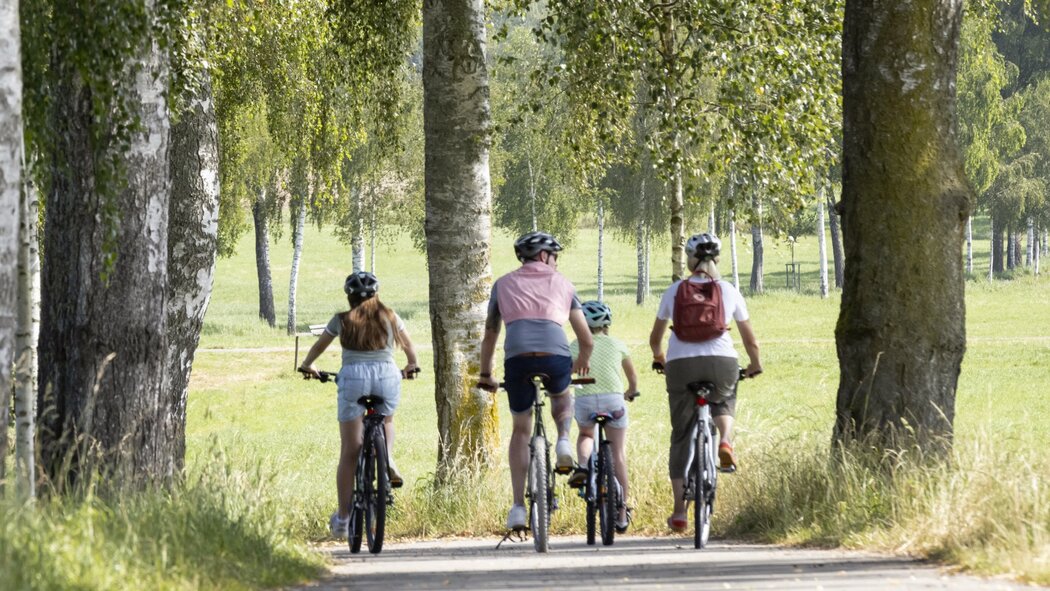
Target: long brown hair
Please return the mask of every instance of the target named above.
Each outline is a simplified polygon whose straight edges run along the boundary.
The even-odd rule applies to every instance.
[[[404,347],[403,337],[398,329],[394,312],[380,301],[377,295],[364,299],[352,294],[348,299],[352,309],[343,314],[341,320],[340,342],[343,348],[358,351],[373,351],[385,349],[388,344],[388,328],[393,333],[395,345]]]

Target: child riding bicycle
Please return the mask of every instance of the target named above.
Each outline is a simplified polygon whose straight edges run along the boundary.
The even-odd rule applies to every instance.
[[[742,296],[733,284],[721,280],[717,267],[720,244],[718,237],[705,233],[691,236],[686,244],[687,264],[693,275],[684,280],[673,283],[663,294],[650,337],[654,367],[666,364],[665,371],[672,429],[669,459],[669,469],[674,498],[674,509],[667,522],[672,531],[683,531],[687,526],[684,492],[684,479],[691,445],[690,428],[695,406],[695,396],[688,386],[691,382],[706,381],[715,385],[716,390],[708,400],[714,422],[720,434],[718,453],[721,470],[730,471],[737,469],[732,444],[732,432],[736,401],[735,385],[739,377],[738,356],[727,328],[734,319],[750,361],[745,372],[749,377],[762,372],[757,339],[750,325],[748,312]],[[672,318],[674,322],[666,356],[663,351],[663,336]],[[694,311],[692,315],[682,314],[687,309]]]
[[[349,510],[358,456],[362,447],[364,407],[357,403],[358,399],[369,394],[381,397],[384,403],[376,410],[385,417],[384,425],[389,463],[389,482],[392,487],[399,487],[404,483],[393,462],[392,449],[394,438],[393,414],[399,402],[402,377],[410,378],[418,371],[417,358],[409,335],[401,318],[378,299],[379,281],[373,274],[364,271],[350,274],[343,285],[351,309],[333,316],[304,359],[299,371],[310,377],[320,378],[320,373],[313,363],[337,336],[342,347],[342,365],[338,379],[338,419],[340,423],[341,452],[337,472],[338,510],[330,517],[330,527],[333,537],[344,538],[348,536]],[[408,364],[400,371],[395,364],[393,351],[398,345],[404,350]]]
[[[622,487],[624,504],[614,526],[618,533],[626,533],[629,520],[627,501],[629,497],[628,474],[626,459],[626,432],[628,421],[625,400],[631,400],[637,392],[637,376],[626,346],[620,341],[609,336],[609,327],[612,321],[611,308],[599,301],[582,302],[581,307],[594,341],[593,352],[591,358],[591,375],[595,380],[594,384],[584,385],[575,394],[575,416],[579,430],[577,442],[577,453],[581,463],[591,454],[594,443],[596,412],[608,412],[613,419],[606,424],[606,435],[612,447],[616,478]],[[585,484],[588,473],[586,469],[579,466],[569,480],[569,486],[579,487]],[[575,341],[569,346],[574,358],[579,352],[579,342]],[[620,375],[621,368],[627,377],[628,385],[625,390]]]
[[[557,256],[562,247],[550,234],[532,231],[519,238],[514,245],[516,256],[522,264],[518,269],[499,278],[493,285],[481,349],[479,386],[493,390],[499,387],[499,382],[492,374],[496,344],[502,323],[506,324],[504,380],[513,419],[513,430],[509,446],[509,459],[513,492],[513,504],[508,514],[507,529],[525,528],[527,516],[524,500],[524,490],[529,459],[529,445],[535,389],[527,378],[534,373],[547,375],[544,384],[551,397],[551,413],[556,423],[558,438],[555,448],[557,468],[570,469],[575,465],[568,439],[573,410],[573,399],[569,388],[572,374],[587,375],[593,342],[572,283],[557,271]],[[566,321],[570,322],[580,344],[578,357],[573,361],[563,327]]]

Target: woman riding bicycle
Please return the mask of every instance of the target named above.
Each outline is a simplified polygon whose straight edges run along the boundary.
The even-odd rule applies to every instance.
[[[685,502],[683,496],[685,475],[691,447],[690,427],[695,407],[695,394],[687,387],[691,382],[704,381],[714,384],[715,390],[708,400],[712,416],[720,435],[718,454],[722,470],[735,471],[736,461],[732,445],[732,432],[736,401],[735,386],[739,376],[739,360],[727,327],[734,319],[750,361],[746,369],[747,376],[756,375],[762,371],[757,340],[751,326],[745,302],[739,291],[731,283],[721,280],[717,267],[720,243],[717,237],[704,233],[692,236],[686,243],[687,265],[693,274],[685,280],[697,284],[716,281],[724,311],[723,332],[713,338],[697,342],[683,339],[678,335],[690,320],[675,316],[676,299],[683,297],[680,293],[683,281],[674,282],[663,294],[650,337],[654,365],[665,365],[666,380],[672,429],[669,457],[669,470],[674,498],[674,508],[667,525],[674,531],[683,531],[687,526]],[[666,357],[663,351],[663,336],[672,318],[683,327],[673,326]]]
[[[334,315],[303,361],[299,371],[317,378],[321,375],[313,363],[338,336],[342,347],[342,365],[338,379],[338,419],[340,423],[341,452],[337,472],[338,509],[330,518],[331,533],[335,537],[347,538],[350,504],[358,455],[362,447],[364,407],[356,402],[360,397],[371,394],[382,398],[383,402],[376,410],[385,417],[384,425],[389,463],[389,482],[392,487],[399,487],[404,483],[393,462],[392,449],[394,438],[393,414],[400,400],[401,378],[412,376],[418,369],[416,354],[404,323],[394,311],[383,304],[377,296],[379,281],[373,274],[361,271],[348,276],[343,285],[351,310]],[[400,371],[395,364],[393,350],[398,345],[405,351],[407,365]]]
[[[508,514],[507,529],[517,529],[525,526],[527,517],[524,501],[524,489],[529,459],[529,445],[535,389],[527,378],[535,373],[547,375],[544,385],[551,397],[551,412],[557,427],[556,466],[570,470],[575,464],[568,438],[573,412],[573,399],[569,390],[572,374],[587,375],[593,342],[573,284],[557,271],[557,254],[563,248],[551,235],[541,232],[532,232],[522,236],[514,243],[515,253],[522,266],[498,279],[492,289],[481,352],[479,385],[494,390],[500,385],[492,373],[495,349],[502,322],[506,324],[504,380],[513,419],[513,430],[509,446],[509,459],[513,492],[513,504]],[[568,319],[580,344],[580,352],[574,363],[570,354],[568,341],[562,327]]]

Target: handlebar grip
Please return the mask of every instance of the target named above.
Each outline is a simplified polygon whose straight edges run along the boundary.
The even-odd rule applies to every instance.
[[[665,366],[664,363],[653,361],[652,366],[652,370],[653,370],[660,374],[663,374],[665,370]]]
[[[583,377],[581,378],[576,378],[571,380],[571,384],[579,385],[594,384],[596,381],[596,379],[592,377]]]
[[[492,393],[496,393],[500,387],[503,387],[503,383],[500,383],[499,387],[495,387],[488,384],[484,384],[479,382],[475,383],[475,387],[486,391]]]

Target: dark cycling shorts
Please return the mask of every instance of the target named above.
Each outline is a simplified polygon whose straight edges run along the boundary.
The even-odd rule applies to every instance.
[[[529,412],[535,400],[535,388],[529,380],[530,375],[540,373],[549,376],[543,382],[549,393],[556,395],[565,391],[570,386],[572,370],[572,358],[568,356],[554,355],[533,357],[523,355],[506,359],[504,365],[504,386],[508,396],[511,413],[518,414]]]

